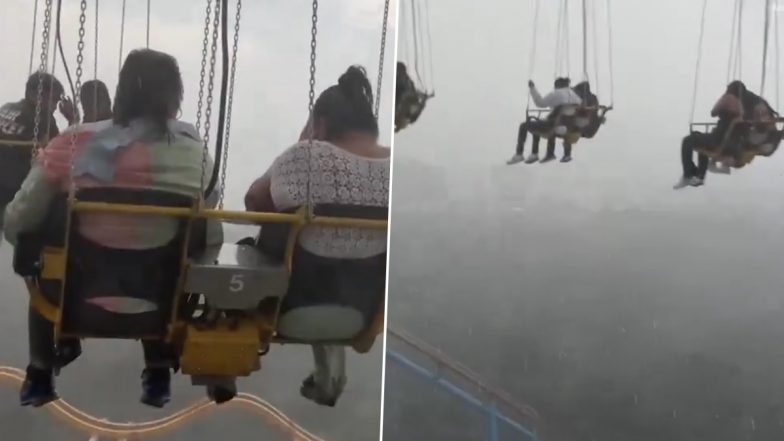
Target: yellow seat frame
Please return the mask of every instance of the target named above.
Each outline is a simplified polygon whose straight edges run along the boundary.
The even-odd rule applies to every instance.
[[[762,122],[745,120],[738,118],[731,122],[729,127],[724,135],[721,145],[717,146],[699,146],[694,150],[716,161],[729,165],[734,168],[741,168],[749,164],[758,156],[765,156],[757,149],[743,147],[741,154],[741,159],[739,163],[735,163],[734,158],[723,153],[728,143],[735,128],[740,124],[758,124]],[[710,123],[693,123],[689,126],[692,132],[707,133],[708,129],[717,125],[717,123],[712,122]],[[769,122],[773,127],[776,132],[782,132],[784,129],[778,128],[778,125],[784,123],[784,118],[775,118]],[[703,132],[694,129],[696,128],[703,128]]]
[[[562,106],[555,116],[551,129],[545,130],[533,130],[530,132],[540,137],[548,139],[554,137],[562,139],[572,145],[576,144],[583,136],[581,130],[572,131],[562,135],[557,135],[554,133],[556,128],[565,116],[563,114],[563,110],[567,108],[574,108],[578,111],[590,111],[596,113],[596,118],[604,118],[607,112],[612,110],[612,106],[605,106],[601,105],[597,106],[568,105]],[[533,118],[539,120],[543,120],[541,116],[552,112],[548,109],[534,108],[536,109],[528,109],[527,114],[527,118]]]
[[[184,293],[183,286],[189,267],[189,259],[183,258],[170,324],[163,339],[179,349],[183,374],[206,375],[245,376],[260,369],[259,354],[266,353],[272,343],[285,344],[308,343],[289,340],[278,335],[276,331],[281,301],[272,315],[260,313],[236,323],[218,322],[216,326],[200,330],[178,317],[179,303]],[[294,251],[301,229],[307,225],[377,229],[388,229],[388,221],[352,218],[313,216],[305,206],[294,214],[236,211],[198,208],[200,204],[194,204],[195,208],[166,207],[79,201],[72,196],[69,200],[68,219],[68,231],[74,213],[106,213],[136,215],[157,215],[182,219],[210,219],[233,223],[287,223],[292,225],[287,242],[285,261],[287,269],[291,273]],[[62,291],[65,287],[68,248],[68,238],[63,248],[48,247],[43,250],[41,279],[59,281]],[[55,338],[61,338],[62,308],[46,299],[35,280],[27,279],[26,283],[32,307],[55,326]],[[369,352],[376,338],[384,329],[384,301],[370,326],[351,341],[335,343],[350,345],[359,353]],[[88,336],[68,336],[79,338],[91,338]],[[190,221],[186,235],[190,234]]]

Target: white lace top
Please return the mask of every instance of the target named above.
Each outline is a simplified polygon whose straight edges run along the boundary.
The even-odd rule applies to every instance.
[[[351,153],[327,142],[314,141],[310,153],[310,174],[311,200],[313,204],[325,203],[388,206],[390,175],[390,158],[368,158]],[[352,228],[340,228],[311,226],[303,230],[300,237],[300,246],[319,256],[342,258],[367,258],[386,251],[387,231]],[[307,203],[308,169],[308,151],[309,141],[302,141],[289,148],[275,160],[268,172],[271,180],[271,195],[276,208],[282,210],[301,206]]]

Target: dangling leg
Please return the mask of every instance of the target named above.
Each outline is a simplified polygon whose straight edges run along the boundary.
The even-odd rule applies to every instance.
[[[702,185],[704,181],[698,177],[698,167],[694,164],[693,155],[696,148],[706,135],[695,132],[683,138],[681,148],[681,158],[683,174],[680,180],[672,187],[677,190],[689,186],[697,186]],[[705,167],[707,170],[707,157],[705,157]]]
[[[556,140],[557,140],[555,136],[550,136],[547,141],[547,151],[545,156],[541,162],[543,163],[552,161],[556,158],[555,154]]]
[[[532,137],[532,154],[527,158],[525,162],[529,164],[537,162],[539,159],[538,150],[539,152],[540,136],[534,133]]]
[[[694,176],[701,182],[697,185],[702,185],[704,182],[710,161],[708,157],[702,153],[698,153],[698,165]]]
[[[344,388],[347,381],[345,365],[346,355],[344,346],[324,345],[318,345],[312,345],[315,367],[314,372],[303,381],[300,391],[302,396],[319,404],[327,406],[334,407]]]
[[[28,315],[28,324],[30,359],[25,378],[20,393],[20,405],[25,406],[30,405],[37,407],[44,405],[59,398],[54,387],[55,350],[54,339],[54,325],[42,316],[31,306]]]
[[[524,146],[527,136],[529,124],[527,120],[519,125],[517,141],[515,155],[506,163],[509,165],[521,162],[524,160],[523,153],[524,155]]]
[[[566,163],[571,161],[572,159],[572,145],[568,140],[564,140],[563,142],[564,154],[561,160],[562,163]]]
[[[142,374],[142,393],[141,402],[150,406],[160,408],[164,407],[171,399],[171,374],[170,370],[173,364],[171,349],[166,343],[159,341],[142,340],[142,343],[145,361],[145,368]]]

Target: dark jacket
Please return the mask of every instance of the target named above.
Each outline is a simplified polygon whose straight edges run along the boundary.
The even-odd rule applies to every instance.
[[[10,201],[23,182],[29,171],[32,157],[32,148],[19,146],[3,145],[3,141],[26,142],[33,141],[34,137],[36,106],[25,100],[6,104],[0,107],[0,208]],[[59,129],[55,120],[51,113],[47,114],[42,112],[39,119],[39,138],[42,142],[55,137],[59,134]]]

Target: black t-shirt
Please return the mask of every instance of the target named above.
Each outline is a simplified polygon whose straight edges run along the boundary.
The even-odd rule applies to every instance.
[[[0,207],[9,201],[9,192],[11,199],[29,172],[32,155],[32,147],[23,146],[3,145],[3,141],[18,141],[29,142],[34,140],[34,134],[36,106],[25,100],[6,104],[0,107]],[[53,115],[41,112],[39,119],[39,140],[43,142],[58,135],[59,129]]]

